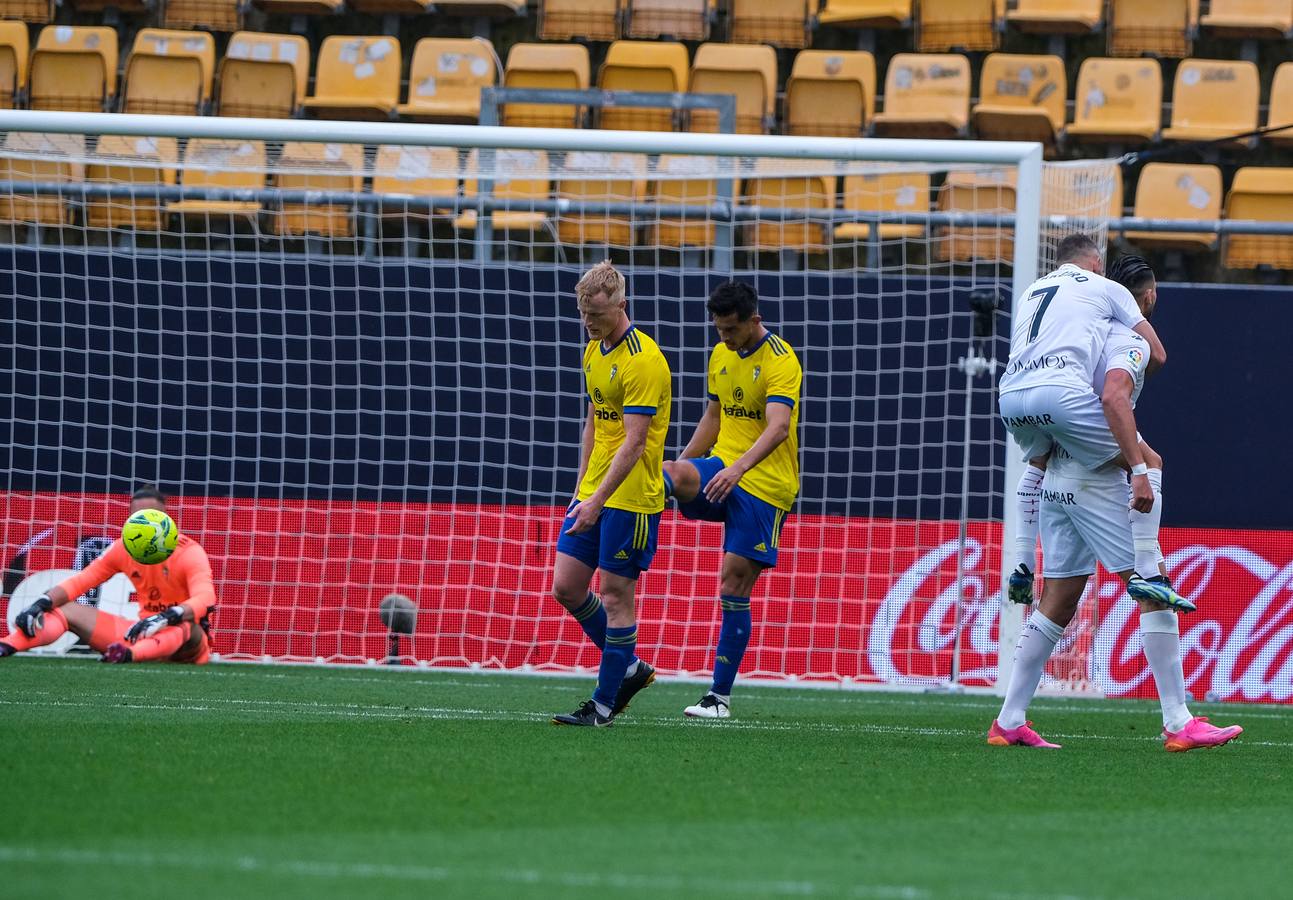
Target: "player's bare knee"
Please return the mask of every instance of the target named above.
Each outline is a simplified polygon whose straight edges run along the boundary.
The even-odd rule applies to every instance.
[[[752,590],[763,567],[758,562],[728,552],[724,558],[720,579],[722,595],[748,597]]]
[[[682,461],[666,461],[662,464],[664,473],[668,475],[673,485],[673,497],[682,502],[687,502],[695,498],[699,490],[699,474],[696,468],[692,464]]]
[[[569,583],[553,582],[552,593],[553,598],[564,607],[570,610],[574,610],[585,602],[587,595],[587,588],[580,589]]]
[[[67,623],[68,629],[77,635],[82,641],[88,641],[93,631],[98,615],[97,608],[73,602],[65,604],[59,608]]]

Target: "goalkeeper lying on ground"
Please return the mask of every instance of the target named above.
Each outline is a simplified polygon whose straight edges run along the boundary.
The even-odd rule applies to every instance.
[[[102,655],[102,661],[115,663],[160,660],[197,664],[207,664],[210,653],[206,617],[216,604],[211,569],[206,552],[195,540],[180,534],[174,552],[163,562],[147,566],[132,559],[119,538],[89,566],[60,583],[16,616],[12,633],[0,638],[0,657],[51,643],[70,630]],[[103,583],[119,572],[124,572],[134,585],[141,618],[136,622],[70,601]],[[143,487],[132,495],[129,514],[150,508],[165,511],[166,497],[154,487]]]

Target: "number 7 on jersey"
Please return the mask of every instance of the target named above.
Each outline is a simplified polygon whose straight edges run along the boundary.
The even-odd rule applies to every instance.
[[[1030,327],[1028,337],[1029,343],[1037,338],[1042,319],[1049,305],[1059,289],[1058,285],[1043,288],[1033,292],[1028,298],[1030,301],[1038,298],[1042,298],[1033,316]]]

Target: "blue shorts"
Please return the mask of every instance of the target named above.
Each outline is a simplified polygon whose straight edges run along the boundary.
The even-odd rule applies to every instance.
[[[685,503],[679,502],[679,510],[686,518],[725,523],[723,550],[773,568],[777,561],[779,539],[787,512],[753,495],[738,485],[722,503],[714,504],[705,497],[704,490],[711,479],[726,465],[722,459],[712,456],[707,458],[682,460],[696,467],[700,478],[700,490],[694,499]]]
[[[563,520],[556,547],[557,551],[575,558],[590,567],[635,580],[648,569],[656,550],[660,515],[604,508],[594,527],[584,532],[572,535],[566,533],[574,522],[574,517],[568,514]]]

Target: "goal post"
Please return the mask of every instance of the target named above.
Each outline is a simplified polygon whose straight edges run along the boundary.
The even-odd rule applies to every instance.
[[[703,407],[705,362],[715,339],[702,302],[713,285],[734,276],[758,287],[766,321],[798,351],[804,366],[801,499],[786,528],[781,564],[761,580],[747,670],[751,677],[837,684],[942,684],[957,670],[968,684],[992,686],[1019,629],[1016,609],[999,610],[1014,522],[1003,496],[1020,472],[995,413],[995,376],[968,388],[955,366],[972,338],[968,291],[987,287],[1015,299],[1035,277],[1058,233],[1099,223],[1109,207],[1109,168],[1044,166],[1039,144],[924,141],[0,111],[0,286],[15,299],[0,324],[13,363],[0,369],[11,399],[0,521],[6,554],[22,546],[26,573],[73,566],[78,546],[119,529],[128,490],[154,480],[175,493],[176,521],[209,549],[220,585],[215,648],[226,659],[358,662],[385,659],[389,644],[377,610],[385,594],[406,594],[419,608],[405,663],[579,672],[596,663],[577,627],[547,595],[556,524],[573,485],[583,407],[577,360],[584,341],[570,291],[586,266],[609,256],[629,277],[630,316],[659,341],[674,371],[675,405],[665,455],[680,451]],[[665,512],[658,559],[641,583],[642,648],[664,672],[692,676],[708,670],[717,624],[718,531]],[[1009,342],[1005,315],[984,350],[1000,365]]]

